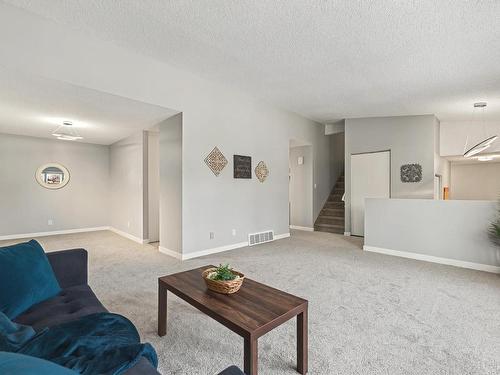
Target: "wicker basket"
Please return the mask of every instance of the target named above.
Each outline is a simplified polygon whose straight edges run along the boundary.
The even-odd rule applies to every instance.
[[[209,279],[208,276],[210,273],[216,270],[216,268],[210,268],[202,272],[202,276],[208,288],[213,291],[218,293],[225,294],[232,294],[237,292],[240,288],[244,280],[244,274],[236,271],[232,270],[232,273],[240,277],[238,279],[226,281],[214,280]]]

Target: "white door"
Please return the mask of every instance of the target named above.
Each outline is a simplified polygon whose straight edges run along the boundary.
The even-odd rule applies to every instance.
[[[390,151],[379,152],[359,154],[355,154],[351,155],[351,235],[364,236],[364,224],[365,198],[390,198]]]

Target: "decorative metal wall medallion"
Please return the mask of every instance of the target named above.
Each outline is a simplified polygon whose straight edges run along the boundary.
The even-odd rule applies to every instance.
[[[234,172],[234,178],[243,179],[251,179],[252,177],[252,169],[251,158],[250,156],[234,155],[233,158],[234,166],[233,164]]]
[[[228,163],[228,161],[217,147],[214,147],[214,148],[208,155],[205,159],[205,162],[210,169],[214,174],[217,177],[220,173]]]
[[[257,165],[255,169],[255,174],[259,181],[262,183],[265,181],[269,174],[269,171],[267,166],[264,161],[260,161]]]
[[[401,166],[400,170],[401,178],[401,182],[406,183],[416,183],[421,181],[422,179],[422,166],[419,164],[406,164]]]

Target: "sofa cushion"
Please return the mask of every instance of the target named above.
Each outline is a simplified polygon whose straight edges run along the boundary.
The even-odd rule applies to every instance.
[[[49,361],[30,356],[14,353],[4,352],[0,352],[0,374],[37,375],[43,374],[58,375],[76,375],[78,373]]]
[[[11,319],[16,317],[34,305],[58,294],[61,290],[43,249],[37,241],[32,240],[27,242],[5,247],[0,247],[0,310]]]
[[[23,314],[17,317],[14,321],[21,324],[32,326],[36,331],[40,331],[41,329],[80,318],[90,314],[107,311],[97,298],[91,289],[88,285],[81,285],[64,289],[56,296],[33,306]]]

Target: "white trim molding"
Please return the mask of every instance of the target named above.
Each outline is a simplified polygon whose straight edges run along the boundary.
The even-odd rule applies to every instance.
[[[109,230],[121,236],[131,240],[140,244],[145,244],[149,243],[149,239],[142,239],[140,238],[120,230],[113,227],[109,227]]]
[[[248,247],[248,242],[239,242],[241,243],[237,243],[218,247],[203,250],[184,254],[182,254],[182,260],[186,260],[199,257],[227,251],[241,248]]]
[[[242,248],[249,247],[248,242],[242,242],[238,243],[232,244],[203,250],[189,253],[181,254],[177,252],[160,246],[159,249],[160,252],[178,259],[182,260],[186,260],[200,257],[213,254]],[[278,240],[290,237],[290,233],[286,233],[274,236],[274,240]]]
[[[448,265],[459,267],[500,274],[500,266],[496,266],[484,264],[476,263],[453,259],[437,257],[423,254],[388,249],[364,245],[362,250],[372,252],[388,255],[395,256],[412,259]]]
[[[101,226],[103,227],[98,227],[82,228],[62,230],[54,231],[40,232],[30,233],[18,234],[6,235],[0,236],[0,240],[5,240],[20,239],[40,237],[68,234],[81,233],[87,232],[100,231],[108,230],[111,228],[108,226]]]
[[[290,233],[285,233],[277,235],[274,236],[275,240],[278,240],[288,238],[290,237]]]
[[[351,232],[344,232],[344,236],[351,236]]]
[[[164,247],[159,246],[159,252],[164,254],[175,258],[179,260],[182,260],[182,254],[180,254],[180,253],[170,249],[168,249]]]
[[[314,228],[310,227],[298,226],[294,225],[290,225],[290,229],[306,231],[314,231]]]

